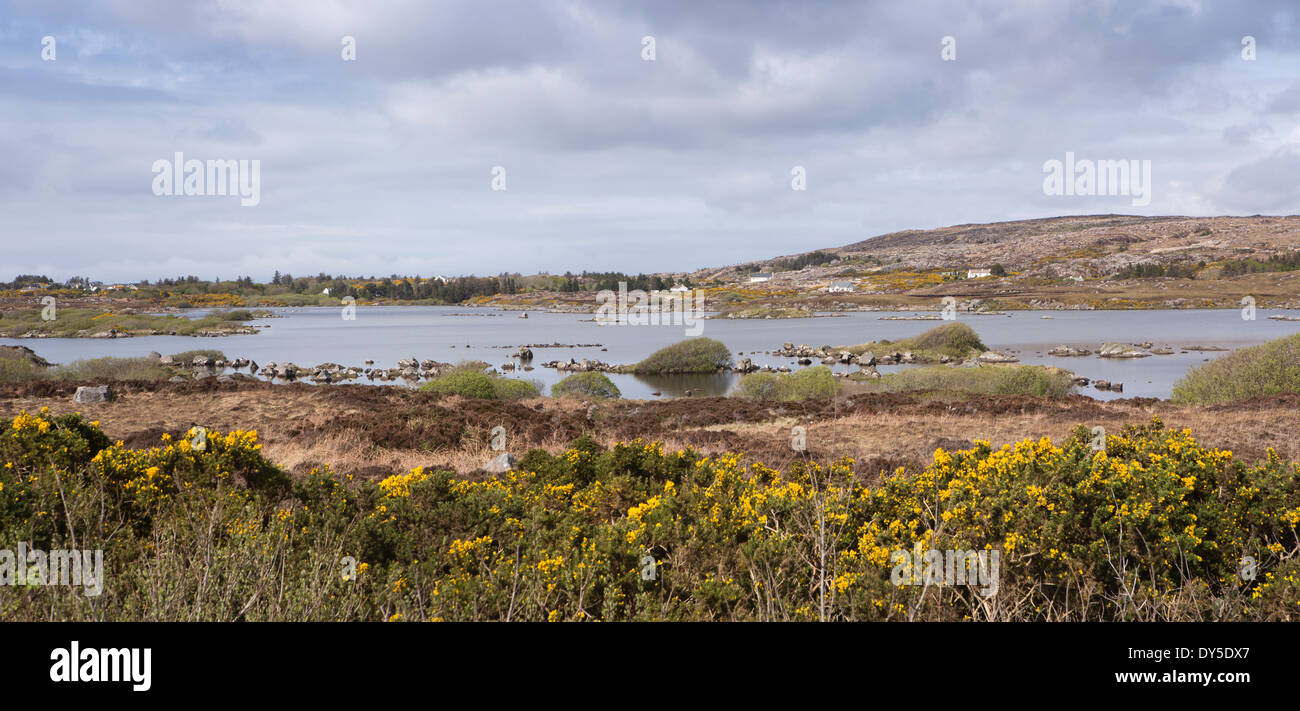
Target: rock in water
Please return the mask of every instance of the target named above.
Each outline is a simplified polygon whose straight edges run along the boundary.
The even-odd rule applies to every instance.
[[[1096,353],[1103,358],[1139,358],[1151,356],[1150,354],[1138,348],[1135,348],[1124,344],[1111,342],[1103,344]]]
[[[985,352],[978,356],[978,361],[986,363],[1014,363],[1019,361],[1015,356],[997,351],[990,350]]]
[[[74,402],[79,403],[94,403],[107,402],[114,399],[114,394],[108,385],[100,386],[82,386],[78,387],[74,395]]]
[[[502,474],[511,471],[519,461],[514,456],[507,452],[504,452],[487,463],[484,468],[487,473],[494,474]]]

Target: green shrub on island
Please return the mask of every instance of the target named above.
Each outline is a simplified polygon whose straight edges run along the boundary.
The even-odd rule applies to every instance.
[[[1300,334],[1295,334],[1255,346],[1243,348],[1192,369],[1173,385],[1171,400],[1181,404],[1216,404],[1242,399],[1288,393],[1300,393]]]
[[[550,394],[554,397],[561,397],[570,396],[582,398],[617,399],[621,397],[621,393],[619,389],[605,374],[593,371],[571,374],[552,386]]]
[[[937,360],[943,355],[952,359],[961,360],[975,356],[988,350],[975,331],[965,323],[950,323],[930,329],[916,336],[895,341],[885,340],[851,346],[844,349],[859,355],[868,351],[876,354],[909,351],[921,358]]]
[[[732,365],[731,351],[722,343],[713,339],[698,337],[689,339],[656,351],[633,368],[633,373],[654,375],[661,374],[692,374],[715,373]]]

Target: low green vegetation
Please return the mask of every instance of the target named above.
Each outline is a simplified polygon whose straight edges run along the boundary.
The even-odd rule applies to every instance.
[[[1172,401],[1184,404],[1213,404],[1248,398],[1287,393],[1300,393],[1300,333],[1259,345],[1240,349],[1191,370],[1173,386]]]
[[[255,333],[246,323],[260,315],[247,309],[214,312],[204,317],[193,319],[171,314],[116,314],[102,310],[71,307],[54,309],[52,320],[44,320],[42,307],[4,311],[0,316],[0,337],[106,337],[111,334],[116,337],[152,335],[170,335],[193,336],[208,333]]]
[[[763,401],[794,401],[810,399],[824,399],[832,397],[841,391],[841,383],[825,365],[801,369],[789,374],[760,372],[743,376],[737,388],[736,395],[744,398]]]
[[[1073,390],[1072,377],[1067,371],[1043,366],[1001,365],[974,367],[957,367],[940,365],[906,369],[887,374],[878,379],[868,379],[855,375],[849,377],[870,392],[948,391],[969,394],[1012,395],[1030,395],[1040,397],[1064,397]]]
[[[571,374],[552,386],[551,393],[553,397],[569,397],[607,399],[616,399],[622,397],[619,389],[607,376],[599,372],[591,371]]]
[[[733,364],[730,350],[724,344],[716,340],[701,337],[689,339],[656,351],[632,368],[635,374],[688,374],[715,373]]]
[[[937,360],[943,356],[959,360],[975,356],[988,350],[974,330],[964,323],[950,323],[927,330],[916,336],[896,341],[885,340],[852,346],[842,349],[857,354],[871,352],[876,354],[909,351],[919,358]]]
[[[75,382],[109,380],[159,381],[190,372],[188,366],[196,355],[203,355],[212,360],[225,359],[225,355],[219,350],[193,350],[171,356],[176,366],[163,365],[160,360],[144,357],[105,357],[76,361],[65,364],[46,364],[40,359],[16,349],[0,348],[0,383],[17,383],[41,381]]]
[[[541,397],[541,389],[535,381],[510,378],[498,374],[484,372],[487,366],[478,362],[460,363],[455,369],[443,374],[420,386],[421,390],[478,399],[514,400]]]

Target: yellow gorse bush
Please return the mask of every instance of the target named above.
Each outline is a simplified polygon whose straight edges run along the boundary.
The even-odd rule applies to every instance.
[[[263,458],[254,432],[209,433],[198,447],[194,431],[141,450],[108,441],[99,428],[76,417],[24,413],[0,425],[0,532],[54,547],[68,541],[67,520],[82,520],[81,541],[93,535],[102,510],[121,523],[103,542],[122,587],[105,593],[123,620],[145,618],[178,603],[151,588],[142,571],[156,571],[159,580],[191,581],[182,596],[205,600],[202,618],[428,620],[706,620],[893,619],[979,620],[1294,619],[1300,615],[1300,472],[1274,453],[1252,466],[1157,422],[1109,436],[1102,451],[1093,451],[1085,428],[1063,442],[1028,440],[995,448],[982,440],[966,451],[937,450],[923,472],[856,472],[854,461],[800,462],[778,471],[734,453],[703,456],[637,440],[605,449],[584,438],[559,455],[530,452],[513,472],[475,482],[424,468],[370,482],[318,468],[296,483]],[[996,551],[1001,562],[994,596],[963,585],[897,586],[891,578],[894,552]],[[366,575],[338,575],[344,556],[360,564]],[[195,525],[194,516],[213,516],[213,525]]]

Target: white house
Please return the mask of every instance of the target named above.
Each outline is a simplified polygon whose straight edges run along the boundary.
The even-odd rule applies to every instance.
[[[851,293],[855,291],[855,288],[852,282],[846,281],[837,281],[831,283],[826,290],[831,293]]]
[[[772,273],[755,272],[749,278],[749,283],[757,283],[768,282],[772,277]]]
[[[681,284],[677,284],[670,288],[669,292],[682,293],[689,292],[690,288]]]
[[[970,279],[988,277],[992,276],[991,269],[987,268],[982,268],[980,269],[968,269],[967,274],[967,278]]]

